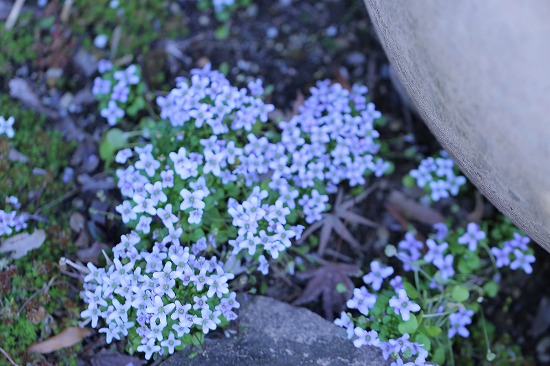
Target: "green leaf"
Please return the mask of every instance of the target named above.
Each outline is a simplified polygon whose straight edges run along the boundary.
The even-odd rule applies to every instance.
[[[143,97],[139,96],[133,102],[126,110],[128,115],[134,117],[138,114],[137,113],[145,107],[145,101]]]
[[[451,296],[455,301],[459,302],[463,302],[467,300],[470,296],[470,294],[467,288],[461,285],[457,285],[452,289]]]
[[[408,321],[400,323],[398,326],[398,329],[401,334],[406,334],[413,335],[413,333],[417,330],[418,326],[418,322],[416,316],[412,315]]]
[[[499,286],[496,282],[492,281],[488,281],[483,287],[484,290],[488,297],[494,298],[497,295],[499,290]]]
[[[418,298],[419,295],[418,292],[415,287],[411,284],[407,282],[406,281],[403,285],[409,299],[414,299]]]
[[[223,24],[215,30],[215,38],[218,40],[223,40],[228,38],[230,30],[230,26],[227,24]]]
[[[460,259],[457,266],[458,270],[461,274],[469,274],[473,271],[472,270],[468,264],[468,261],[464,259]]]
[[[405,175],[402,180],[403,187],[404,186],[410,188],[410,187],[414,187],[416,183],[415,184],[415,179],[409,175]]]
[[[113,128],[106,132],[102,141],[99,148],[100,157],[105,161],[109,162],[113,159],[116,152],[121,149],[127,144],[128,138],[126,133],[121,130],[117,128]]]
[[[420,333],[414,337],[415,342],[422,344],[424,349],[429,352],[431,349],[431,342],[429,338],[425,335]]]
[[[195,242],[202,238],[206,236],[204,232],[201,228],[198,228],[191,233],[189,237],[192,242]]]
[[[466,259],[467,259],[466,263],[469,268],[473,271],[474,271],[480,268],[481,264],[480,259],[476,254],[472,253],[473,254],[468,255]]]
[[[219,71],[223,74],[227,76],[229,74],[230,68],[229,64],[226,62],[222,62],[218,68]]]
[[[432,362],[438,365],[443,365],[445,362],[445,350],[442,348],[437,348],[434,352],[432,358]]]
[[[423,329],[423,333],[430,337],[435,337],[439,335],[442,331],[442,329],[441,328],[436,326],[424,325]]]
[[[105,139],[109,144],[122,147],[123,146],[127,143],[127,135],[125,132],[120,129],[116,128],[113,128],[108,131],[107,131],[105,135]]]
[[[348,290],[345,284],[340,282],[336,286],[336,291],[341,294],[345,293]]]

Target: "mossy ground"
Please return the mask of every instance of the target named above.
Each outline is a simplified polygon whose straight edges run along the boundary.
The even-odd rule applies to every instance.
[[[14,261],[8,260],[6,255],[2,257],[4,265],[0,272],[0,346],[9,353],[16,363],[21,363],[45,360],[43,356],[35,355],[26,355],[27,348],[33,343],[44,340],[66,328],[77,324],[80,306],[77,294],[78,287],[59,272],[58,262],[61,257],[73,255],[75,250],[69,228],[69,212],[59,209],[64,202],[57,202],[62,195],[70,190],[72,183],[62,183],[63,168],[69,160],[74,144],[67,143],[58,132],[52,130],[44,118],[31,111],[23,109],[18,103],[12,101],[5,95],[0,95],[0,116],[14,116],[16,122],[14,128],[16,132],[13,139],[9,139],[5,136],[0,136],[0,201],[4,203],[6,198],[12,195],[16,196],[21,204],[20,212],[33,213],[42,208],[36,216],[40,220],[30,219],[26,231],[30,233],[39,228],[46,231],[46,240],[41,247]],[[63,364],[76,364],[77,347],[48,356],[48,361]],[[29,158],[27,162],[11,161],[7,156],[12,148]],[[7,360],[1,356],[0,365],[8,364]]]

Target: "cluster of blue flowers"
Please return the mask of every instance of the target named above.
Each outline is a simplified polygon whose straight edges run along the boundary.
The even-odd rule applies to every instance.
[[[14,134],[13,125],[15,121],[14,117],[11,116],[6,119],[2,116],[0,116],[0,135],[4,134],[9,138],[13,138]]]
[[[232,310],[238,305],[228,287],[233,275],[222,270],[236,264],[268,274],[271,262],[277,260],[302,234],[304,227],[300,222],[310,224],[322,219],[322,213],[329,209],[329,194],[336,191],[337,185],[345,181],[352,186],[364,184],[366,175],[381,176],[390,165],[376,156],[379,148],[373,123],[380,115],[366,97],[367,88],[355,85],[349,92],[337,84],[321,82],[311,89],[312,96],[305,101],[296,116],[275,126],[266,124],[274,106],[261,101],[264,90],[261,80],[252,81],[243,89],[232,86],[223,74],[208,67],[192,70],[190,78],[178,78],[175,90],[156,99],[163,120],[146,127],[148,143],[139,143],[119,149],[114,160],[124,166],[116,171],[118,185],[124,200],[116,209],[125,224],[133,230],[114,249],[114,264],[100,271],[101,277],[88,276],[84,298],[90,308],[83,313],[96,327],[100,318],[108,325],[101,330],[109,335],[108,340],[126,337],[139,343],[135,348],[150,357],[155,353],[172,352],[176,343],[189,344],[186,334],[198,330],[205,333],[236,317]],[[139,82],[139,71],[131,66],[123,71],[107,70],[111,74],[95,80],[93,93],[119,108],[124,102],[123,91]],[[126,322],[119,319],[117,309],[122,306],[132,313]],[[112,126],[120,118],[106,110],[103,114]],[[98,307],[91,296],[100,295],[105,299]],[[184,314],[176,320],[179,309],[178,300],[185,309]],[[117,276],[120,286],[112,290],[112,278]],[[116,90],[108,80],[118,80]],[[183,241],[193,244],[182,248]]]
[[[491,251],[494,256],[496,266],[500,268],[508,266],[511,270],[523,269],[526,274],[531,274],[533,270],[531,264],[535,262],[535,257],[529,250],[528,245],[530,241],[530,237],[523,236],[515,232],[513,239],[504,242],[498,247],[492,247]]]
[[[429,157],[421,161],[417,169],[410,170],[410,174],[416,181],[417,186],[429,192],[429,195],[432,201],[436,202],[443,198],[457,195],[460,189],[466,182],[466,178],[456,174],[455,164],[445,151],[441,151],[440,157]]]
[[[131,65],[124,70],[113,71],[113,66],[111,62],[106,60],[101,60],[98,65],[98,72],[104,75],[95,78],[92,92],[97,99],[101,102],[101,116],[105,118],[110,126],[116,125],[126,114],[125,107],[128,102],[132,92],[137,93],[141,78],[139,68],[135,65]]]
[[[239,308],[235,293],[229,291],[228,282],[234,276],[230,273],[225,273],[223,266],[214,255],[209,259],[190,252],[189,247],[181,247],[177,233],[171,233],[156,243],[151,251],[142,251],[138,249],[142,238],[134,231],[121,237],[121,242],[113,248],[114,262],[106,268],[96,268],[92,263],[87,264],[90,272],[85,278],[83,298],[88,307],[81,316],[91,322],[92,327],[97,327],[100,318],[106,325],[98,330],[106,335],[107,343],[127,337],[132,343],[136,343],[136,350],[144,353],[147,360],[155,353],[170,354],[182,344],[181,339],[192,336],[193,328],[205,334],[217,328],[219,324],[234,320],[237,316],[233,309]]]
[[[287,217],[290,213],[290,209],[284,204],[282,199],[278,198],[272,206],[266,203],[262,204],[262,200],[268,199],[268,191],[260,191],[259,187],[254,187],[251,195],[241,205],[234,199],[230,198],[228,206],[228,213],[233,219],[233,225],[238,228],[238,237],[233,240],[229,240],[228,244],[233,248],[232,254],[235,255],[244,250],[248,252],[248,256],[253,257],[256,253],[260,253],[259,260],[264,264],[261,269],[262,273],[267,274],[269,268],[263,252],[268,253],[274,259],[279,258],[280,253],[291,246],[291,239],[295,238],[299,239],[304,227],[299,225],[289,228],[285,228],[287,221]]]
[[[431,332],[430,337],[443,333],[450,340],[457,336],[468,338],[470,334],[468,327],[472,322],[475,307],[469,305],[470,291],[477,292],[479,296],[494,296],[497,290],[492,290],[483,286],[494,277],[497,268],[508,266],[512,269],[522,269],[528,274],[532,272],[531,264],[536,260],[527,246],[531,239],[514,232],[512,239],[490,248],[487,243],[489,239],[488,234],[476,223],[470,222],[466,228],[455,232],[443,223],[434,224],[434,233],[424,241],[417,240],[414,232],[406,233],[404,239],[398,243],[397,248],[389,245],[385,254],[396,257],[401,263],[403,270],[414,272],[414,285],[400,276],[391,277],[395,272],[394,268],[373,260],[370,265],[370,272],[363,276],[364,286],[354,289],[352,298],[347,302],[348,309],[356,310],[360,314],[358,318],[352,318],[350,313],[343,312],[340,318],[334,323],[345,328],[350,339],[355,336],[354,344],[358,347],[365,345],[372,345],[382,349],[385,357],[392,355],[397,365],[408,364],[421,365],[425,363],[429,347],[418,339],[429,342],[429,338],[424,334],[415,333],[415,342],[408,342],[409,337],[413,335],[401,330],[396,334],[397,324],[384,329],[384,324],[393,324],[387,317],[392,311],[401,325],[412,319],[412,314],[422,310],[422,317],[413,322],[412,331],[416,331],[414,324],[424,323]],[[418,299],[420,292],[428,294],[420,303],[424,308],[409,298]],[[479,269],[489,267],[491,262],[495,264],[493,269],[478,275]],[[436,329],[429,322],[436,318]],[[468,283],[476,283],[472,288],[468,288]],[[384,336],[380,339],[380,330],[384,330]],[[385,289],[383,285],[386,280],[389,285]],[[433,304],[433,299],[437,299],[437,306]],[[440,327],[448,329],[442,333]]]
[[[0,237],[6,235],[10,235],[20,231],[27,228],[27,215],[23,213],[24,214],[18,214],[16,210],[20,208],[20,204],[18,199],[14,196],[6,197],[6,204],[12,208],[12,209],[8,211],[0,210]]]
[[[392,309],[393,313],[405,322],[411,318],[411,314],[420,311],[420,306],[411,300],[404,289],[401,276],[395,276],[388,282],[392,290],[393,296],[391,297],[376,294],[381,292],[383,282],[395,272],[393,267],[384,265],[377,261],[373,261],[370,265],[371,271],[363,276],[363,281],[366,286],[354,289],[352,298],[348,300],[347,305],[348,309],[355,309],[368,321],[374,321],[371,311],[375,306]],[[383,356],[386,360],[391,356],[396,360],[391,365],[403,365],[403,359],[415,359],[411,364],[418,365],[424,365],[429,354],[421,343],[409,341],[410,335],[405,333],[399,337],[386,339],[380,339],[378,331],[372,329],[366,330],[364,326],[359,326],[348,313],[342,312],[340,318],[336,319],[334,323],[339,326],[345,328],[349,339],[354,338],[353,344],[358,348],[366,345],[376,347],[382,350]],[[370,292],[367,286],[371,288]]]
[[[327,81],[322,81],[310,89],[311,95],[300,109],[300,113],[286,122],[279,123],[282,130],[282,144],[287,152],[287,156],[292,156],[292,164],[287,163],[289,173],[294,173],[293,181],[298,186],[304,188],[313,186],[315,178],[327,181],[327,190],[332,193],[336,191],[336,186],[345,180],[352,186],[365,184],[365,172],[371,172],[379,178],[389,167],[389,163],[375,156],[379,150],[379,145],[376,141],[379,135],[372,125],[382,115],[376,110],[374,104],[368,102],[366,95],[368,88],[355,84],[349,92],[339,84],[331,84]],[[282,173],[283,177],[290,175]]]

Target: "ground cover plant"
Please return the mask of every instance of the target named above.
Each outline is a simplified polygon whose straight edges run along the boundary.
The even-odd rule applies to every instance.
[[[376,346],[391,364],[533,364],[531,357],[542,353],[525,340],[524,315],[536,312],[527,291],[544,268],[544,253],[538,252],[534,263],[535,246],[516,228],[484,202],[453,163],[400,100],[387,77],[387,63],[371,32],[361,2],[302,1],[97,2],[93,4],[50,0],[27,4],[0,46],[0,203],[0,322],[0,364],[158,364],[175,352],[190,349],[199,351],[206,338],[237,334],[241,295],[266,294],[313,310],[344,328],[355,347]],[[29,245],[26,250],[14,249],[20,241]],[[13,91],[24,82],[24,93]]]
[[[358,313],[344,312],[334,323],[347,329],[348,336],[357,347],[367,345],[379,347],[386,357],[391,356],[396,359],[396,364],[422,364],[427,359],[438,364],[464,364],[468,362],[461,359],[455,360],[453,348],[470,349],[479,348],[486,358],[478,358],[475,362],[494,361],[499,362],[511,357],[505,353],[497,355],[492,351],[493,343],[488,334],[490,326],[485,319],[483,305],[486,300],[498,296],[502,268],[519,269],[528,274],[532,274],[533,250],[528,247],[530,239],[524,236],[509,222],[496,222],[468,223],[467,228],[455,228],[443,222],[435,224],[432,233],[421,241],[416,238],[417,232],[409,231],[397,246],[388,245],[385,250],[386,258],[396,257],[400,267],[390,265],[387,260],[375,260],[370,263],[370,271],[362,277],[363,283],[361,287],[354,289],[353,296],[347,303],[347,307]],[[448,189],[456,195],[460,187],[447,188],[438,182],[457,181],[451,159],[429,158],[422,161],[419,168],[411,171],[411,176],[419,177],[423,168],[428,175],[427,181],[417,178],[418,185],[428,189],[431,199],[439,200]],[[481,348],[477,340],[471,343],[469,328],[478,326],[484,334]],[[430,175],[430,171],[436,172],[437,167],[447,169],[447,173],[437,172],[435,177]],[[515,362],[523,362],[521,356],[517,355]],[[430,161],[435,167],[427,168]],[[447,180],[438,180],[446,175]]]
[[[260,100],[264,92],[261,80],[251,81],[246,89],[233,88],[223,74],[208,67],[191,71],[191,80],[179,79],[177,87],[166,96],[157,98],[162,120],[143,118],[136,131],[108,130],[102,146],[103,157],[128,166],[117,170],[118,185],[125,200],[115,208],[132,232],[113,249],[114,263],[103,270],[88,264],[91,273],[85,277],[87,310],[82,313],[96,327],[101,316],[109,325],[99,331],[107,333],[107,342],[127,335],[131,340],[130,350],[144,351],[147,360],[154,354],[172,353],[186,345],[202,343],[202,335],[236,318],[233,309],[239,306],[227,283],[237,275],[227,264],[238,265],[240,271],[268,273],[271,261],[282,259],[282,254],[301,236],[304,226],[320,220],[328,208],[329,192],[335,193],[340,182],[347,181],[351,187],[365,183],[365,175],[381,176],[390,165],[374,155],[379,149],[373,123],[381,115],[366,98],[366,88],[358,85],[347,91],[337,84],[318,83],[296,116],[275,126],[266,126],[268,115],[275,107]],[[95,80],[94,91],[105,108],[100,112],[111,126],[126,120],[123,108],[131,88],[139,89],[139,70],[134,64],[123,70],[110,70]]]

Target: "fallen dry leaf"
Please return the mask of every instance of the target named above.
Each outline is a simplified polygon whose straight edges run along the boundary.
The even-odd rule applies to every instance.
[[[54,351],[72,346],[79,343],[91,332],[90,328],[69,327],[65,329],[60,333],[42,342],[35,343],[29,347],[28,352],[31,353],[38,353],[45,354],[50,353]]]
[[[371,187],[356,197],[353,197],[345,201],[343,199],[343,191],[339,190],[332,212],[322,214],[322,219],[309,226],[298,241],[298,243],[304,242],[312,233],[321,228],[318,247],[318,254],[322,256],[325,253],[333,232],[337,233],[336,234],[360,253],[361,253],[361,245],[346,227],[346,223],[350,223],[367,226],[367,227],[376,228],[380,226],[376,223],[352,211],[355,205],[364,200],[378,186],[372,185]]]
[[[320,267],[306,272],[299,275],[300,279],[307,279],[308,283],[302,294],[292,303],[295,305],[302,305],[314,301],[318,299],[322,301],[322,306],[324,313],[326,319],[331,320],[334,318],[334,313],[338,313],[343,309],[344,305],[349,298],[354,286],[350,278],[358,275],[359,269],[358,265],[340,263],[326,262]],[[345,284],[346,291],[340,293],[337,289],[338,284]]]
[[[28,107],[38,112],[47,115],[50,119],[55,119],[59,118],[59,113],[54,110],[44,107],[40,101],[38,96],[36,95],[35,90],[28,81],[22,78],[15,78],[9,81],[10,95],[11,97],[19,100]]]
[[[78,260],[84,263],[91,262],[96,265],[100,264],[99,263],[99,256],[102,250],[107,250],[108,246],[104,243],[94,242],[91,247],[77,250],[77,256]]]
[[[79,212],[73,212],[70,217],[69,222],[69,224],[72,230],[78,233],[80,232],[84,229],[86,221],[84,216]]]
[[[39,248],[44,242],[46,238],[45,230],[35,230],[33,234],[23,233],[17,234],[7,239],[2,243],[0,245],[0,253],[13,252],[11,255],[11,258],[16,259],[20,258],[24,256],[30,251],[34,249]]]
[[[86,230],[82,230],[74,243],[76,247],[81,248],[87,248],[89,245],[90,241],[90,237],[87,232]]]
[[[424,206],[413,200],[405,196],[402,192],[394,190],[389,196],[388,201],[391,205],[407,219],[412,219],[425,224],[432,225],[437,223],[444,222],[444,218],[441,213],[429,207]]]

